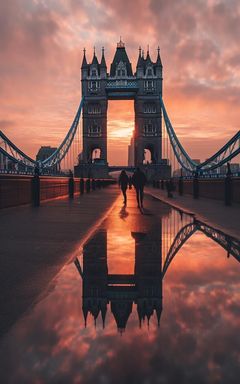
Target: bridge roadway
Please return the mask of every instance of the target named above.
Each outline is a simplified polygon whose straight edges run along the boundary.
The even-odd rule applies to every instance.
[[[229,207],[224,206],[223,201],[216,200],[212,199],[203,198],[195,199],[190,195],[179,196],[177,191],[173,193],[173,198],[168,198],[166,190],[157,189],[150,187],[145,188],[149,194],[158,199],[166,203],[170,204],[176,208],[190,214],[194,214],[197,220],[199,220],[211,226],[224,232],[229,235],[234,237],[240,240],[240,204],[236,203]]]
[[[1,309],[0,334],[13,322],[15,317],[27,307],[35,302],[40,294],[62,267],[80,253],[81,245],[108,212],[119,193],[118,189],[114,186],[110,186],[103,189],[79,196],[72,200],[65,198],[56,199],[41,204],[41,207],[35,208],[28,206],[19,206],[0,210],[0,221],[1,225],[0,238],[0,278],[1,284],[0,303]]]

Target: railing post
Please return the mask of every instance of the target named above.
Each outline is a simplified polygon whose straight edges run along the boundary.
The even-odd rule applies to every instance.
[[[198,199],[199,197],[199,183],[198,172],[196,172],[194,173],[193,184],[193,197],[194,199]]]
[[[96,187],[95,179],[92,179],[92,189],[93,191],[97,188]]]
[[[89,193],[90,191],[90,179],[87,179],[86,182],[86,192]]]
[[[181,176],[179,177],[178,186],[178,191],[180,196],[184,195],[183,194],[183,177]]]
[[[84,194],[84,180],[82,177],[80,180],[80,193],[81,195]]]
[[[69,199],[73,199],[74,197],[74,180],[72,172],[71,172],[69,177],[68,184],[68,189]]]
[[[161,189],[164,190],[164,180],[162,178],[161,183]]]
[[[40,184],[39,169],[37,166],[34,171],[34,175],[32,178],[32,205],[35,207],[39,207],[40,205]]]
[[[233,185],[233,182],[232,175],[229,163],[227,164],[228,168],[227,174],[225,180],[225,190],[224,192],[225,196],[224,195],[225,201],[225,205],[227,206],[231,206],[232,204]]]

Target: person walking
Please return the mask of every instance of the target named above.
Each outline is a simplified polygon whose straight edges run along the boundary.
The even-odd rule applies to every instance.
[[[129,189],[132,189],[132,178],[133,177],[129,176]]]
[[[121,189],[124,199],[124,205],[128,204],[127,203],[127,198],[126,191],[128,187],[129,183],[129,178],[125,171],[123,169],[122,171],[119,178],[119,185]]]
[[[135,189],[136,193],[136,197],[138,205],[139,208],[143,208],[144,189],[145,185],[147,180],[145,175],[144,172],[141,171],[139,167],[138,166],[132,177],[132,183]]]
[[[166,181],[167,197],[172,198],[173,198],[173,193],[172,193],[174,190],[174,184],[172,178],[170,178],[170,179]]]

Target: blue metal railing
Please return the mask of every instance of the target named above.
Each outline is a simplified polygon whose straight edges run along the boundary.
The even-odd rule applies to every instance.
[[[199,164],[193,161],[187,153],[181,144],[174,130],[170,120],[167,113],[165,106],[161,97],[160,96],[160,101],[167,132],[169,137],[172,148],[177,159],[182,168],[191,173],[198,173],[209,172],[218,168],[230,161],[240,153],[240,131],[237,132],[223,147],[207,160]]]

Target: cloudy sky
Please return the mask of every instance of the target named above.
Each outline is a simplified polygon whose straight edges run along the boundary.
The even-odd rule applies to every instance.
[[[92,59],[92,50],[94,45],[100,57],[101,47],[105,46],[108,69],[112,60],[120,34],[125,43],[130,60],[135,68],[139,44],[146,50],[149,43],[151,56],[155,61],[157,45],[160,45],[164,71],[164,98],[167,109],[176,131],[192,157],[203,159],[211,154],[240,128],[240,53],[239,49],[240,27],[240,3],[236,0],[217,1],[213,0],[136,0],[132,1],[118,0],[11,0],[0,2],[0,129],[28,154],[35,156],[40,145],[58,145],[62,140],[72,121],[80,99],[80,70],[83,48],[86,47],[88,60]],[[120,161],[125,155],[133,126],[133,102],[111,102],[109,106],[108,122],[109,136],[109,159],[111,163]]]

